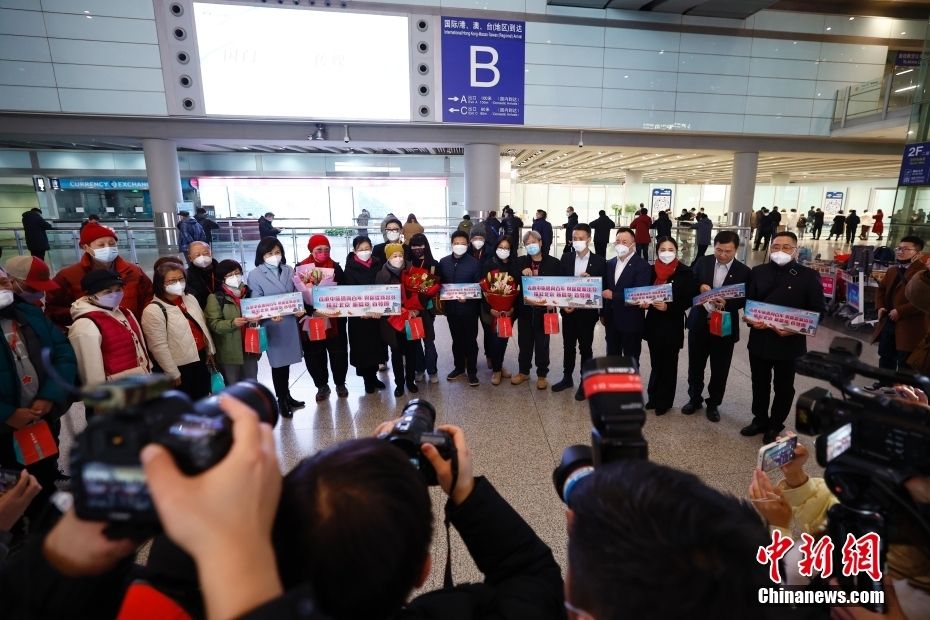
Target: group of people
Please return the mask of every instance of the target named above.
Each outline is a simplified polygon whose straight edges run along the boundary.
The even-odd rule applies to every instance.
[[[789,209],[782,223],[782,214],[775,205],[770,210],[764,206],[753,213],[750,221],[751,233],[754,237],[754,251],[768,249],[769,241],[775,233],[784,230],[794,232],[802,240],[807,232],[814,241],[821,238],[826,214],[819,208],[811,206],[807,214],[799,213],[797,209]],[[868,240],[870,234],[875,234],[878,240],[882,240],[884,232],[884,213],[880,208],[873,214],[867,210],[860,217],[853,208],[846,216],[842,211],[837,212],[828,231],[828,241],[834,239],[839,241],[845,238],[846,244],[851,244],[854,239]]]

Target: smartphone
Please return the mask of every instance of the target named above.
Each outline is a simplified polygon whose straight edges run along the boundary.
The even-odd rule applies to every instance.
[[[766,472],[774,470],[788,463],[794,459],[797,442],[797,436],[791,436],[763,446],[759,451],[757,467]]]
[[[6,492],[17,484],[20,478],[20,471],[16,470],[0,468],[0,495]]]

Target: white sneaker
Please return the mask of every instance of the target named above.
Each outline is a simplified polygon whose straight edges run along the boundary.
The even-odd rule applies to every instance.
[[[431,374],[429,377],[429,383],[434,384],[440,383],[439,382],[439,378],[438,374]]]

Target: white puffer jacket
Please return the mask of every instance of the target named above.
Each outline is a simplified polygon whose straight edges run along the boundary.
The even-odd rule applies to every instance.
[[[141,325],[150,355],[164,373],[174,379],[180,378],[179,366],[197,362],[200,358],[188,319],[177,305],[167,303],[156,297],[143,311]],[[207,351],[211,356],[215,351],[214,344],[201,309],[195,297],[186,293],[181,299],[188,313],[200,326],[207,342]]]

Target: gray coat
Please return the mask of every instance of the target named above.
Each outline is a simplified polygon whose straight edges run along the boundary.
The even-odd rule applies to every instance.
[[[267,355],[271,367],[276,368],[302,362],[303,355],[297,319],[293,316],[285,316],[281,322],[275,322],[268,320],[262,321],[262,325],[267,329],[268,345]],[[247,281],[251,298],[296,292],[293,281],[294,269],[288,265],[281,265],[279,269],[273,269],[264,264],[248,272]]]

